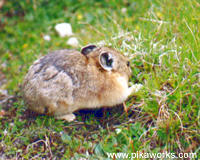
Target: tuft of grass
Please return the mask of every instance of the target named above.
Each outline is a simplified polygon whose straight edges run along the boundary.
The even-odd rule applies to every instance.
[[[199,27],[200,3],[196,0],[158,1],[105,1],[68,1],[62,0],[58,2],[47,0],[30,1],[22,0],[20,2],[14,1],[6,1],[0,13],[0,40],[1,38],[0,49],[1,64],[0,69],[6,77],[7,81],[1,88],[7,90],[13,97],[0,106],[0,110],[5,110],[5,115],[1,116],[0,131],[0,156],[4,159],[14,158],[23,159],[39,159],[43,158],[74,159],[84,158],[89,159],[103,159],[108,158],[106,153],[121,152],[131,153],[138,152],[158,153],[167,151],[176,154],[194,152],[199,157],[200,136],[199,132],[200,126],[199,110],[200,102],[200,64]],[[69,123],[46,116],[38,116],[28,112],[21,98],[20,85],[29,67],[34,60],[52,50],[64,48],[73,48],[65,43],[69,38],[59,38],[53,27],[59,22],[68,22],[72,24],[73,31],[80,42],[78,49],[89,43],[101,45],[110,45],[130,57],[132,72],[131,82],[143,84],[143,88],[128,99],[126,103],[127,112],[123,112],[123,107],[119,106],[111,109],[86,111],[76,112],[78,121]],[[45,41],[42,36],[47,34],[51,36],[51,41]]]

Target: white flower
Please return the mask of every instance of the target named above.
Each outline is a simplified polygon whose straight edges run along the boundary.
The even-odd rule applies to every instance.
[[[100,41],[96,44],[99,46],[103,46],[107,43],[103,40],[101,41]]]
[[[3,131],[4,136],[6,136],[8,132],[6,129]]]
[[[119,134],[122,130],[120,128],[116,128],[118,129],[115,129],[116,134]]]
[[[128,8],[122,8],[121,11],[122,13],[126,13],[127,9]]]
[[[2,68],[6,68],[7,67],[7,63],[5,62],[1,64],[1,66]]]
[[[137,92],[144,86],[141,84],[135,84],[133,85],[135,89],[135,92]]]
[[[79,43],[77,39],[78,38],[72,37],[68,39],[67,44],[71,46],[76,47],[80,44]]]
[[[9,125],[13,127],[14,125],[15,124],[11,122]]]
[[[51,39],[50,35],[44,35],[43,38],[44,40],[48,41],[52,40]]]
[[[142,84],[134,84],[131,82],[129,82],[129,84],[132,89],[132,93],[135,93],[139,91],[143,86]]]
[[[71,24],[67,23],[60,23],[56,25],[55,28],[55,29],[58,33],[60,37],[70,36],[73,35],[72,30]]]

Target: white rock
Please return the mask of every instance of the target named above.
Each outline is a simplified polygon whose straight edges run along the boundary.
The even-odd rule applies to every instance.
[[[48,35],[44,35],[43,38],[44,40],[49,41],[51,40],[51,37]]]
[[[78,38],[72,37],[68,39],[67,44],[71,46],[76,47],[80,44],[79,43],[77,39]]]
[[[60,23],[55,26],[55,30],[56,30],[60,37],[70,36],[73,35],[71,24],[67,23]]]

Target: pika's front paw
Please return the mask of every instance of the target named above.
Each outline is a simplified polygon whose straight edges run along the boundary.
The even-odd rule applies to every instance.
[[[75,120],[76,118],[77,117],[73,114],[68,114],[66,115],[58,116],[55,118],[60,119],[68,121],[66,122],[71,122]]]

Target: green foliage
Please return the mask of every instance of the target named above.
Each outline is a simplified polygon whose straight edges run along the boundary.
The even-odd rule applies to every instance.
[[[200,82],[200,66],[199,62],[200,56],[200,42],[199,27],[200,3],[196,0],[159,1],[137,0],[132,1],[84,0],[62,0],[58,1],[46,0],[7,0],[1,9],[0,16],[0,40],[0,70],[5,74],[7,81],[3,88],[8,90],[9,94],[17,95],[17,101],[13,103],[11,107],[6,108],[7,115],[1,116],[0,133],[0,154],[8,159],[15,157],[27,159],[36,159],[56,157],[60,159],[78,159],[82,157],[94,159],[106,159],[106,152],[124,152],[129,153],[138,152],[160,152],[169,151],[177,154],[181,152],[198,152],[200,140],[199,134],[200,114],[199,108],[200,104],[199,98],[200,94],[199,88]],[[96,111],[85,114],[78,114],[76,122],[68,123],[46,116],[37,116],[33,118],[26,117],[26,109],[21,98],[20,88],[23,78],[32,62],[49,51],[64,48],[73,48],[66,44],[68,37],[60,38],[54,30],[54,25],[62,22],[71,23],[75,35],[81,44],[77,49],[89,43],[105,43],[129,55],[133,74],[131,82],[143,84],[142,89],[129,98],[126,104],[128,109],[127,113],[121,112],[115,108],[102,117],[97,117]],[[43,39],[43,35],[51,35],[51,42]]]

